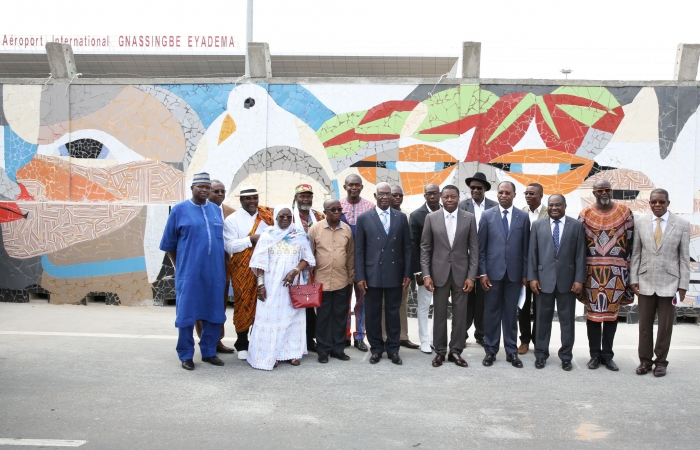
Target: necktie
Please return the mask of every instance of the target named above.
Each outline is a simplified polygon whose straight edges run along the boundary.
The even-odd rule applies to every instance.
[[[662,234],[661,223],[663,219],[661,217],[657,217],[656,220],[657,222],[654,233],[654,237],[657,249],[659,248],[661,242],[662,236]]]
[[[455,235],[454,218],[452,214],[447,215],[447,233],[450,246],[451,247],[453,246],[454,236]]]
[[[389,234],[389,225],[390,227],[389,215],[388,211],[383,211],[381,220],[384,228],[387,235]]]
[[[508,237],[509,231],[509,226],[507,218],[508,211],[504,209],[503,214],[503,218],[502,220],[506,238]]]
[[[559,226],[560,220],[555,220],[554,223],[554,227],[552,235],[555,250],[555,254],[558,253],[560,241],[560,230]]]

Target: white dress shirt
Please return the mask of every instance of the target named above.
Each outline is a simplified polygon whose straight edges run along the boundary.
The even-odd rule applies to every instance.
[[[513,209],[513,205],[507,209],[504,209],[499,203],[498,207],[500,211],[500,218],[502,222],[503,215],[503,211],[508,211],[507,218],[509,231],[510,231],[512,220]]]
[[[253,245],[249,236],[254,225],[258,215],[257,211],[252,217],[245,209],[242,208],[237,210],[226,218],[224,222],[224,245],[226,252],[230,255],[243,251]],[[259,234],[269,226],[262,220],[257,229],[255,234]]]
[[[448,218],[451,217],[453,229],[452,231],[456,234],[457,220],[457,215],[458,209],[454,211],[451,213],[446,210],[443,207],[443,214],[445,222],[445,226],[449,234]],[[454,235],[452,237],[454,240]],[[448,239],[449,241],[449,236]]]
[[[485,197],[484,199],[479,206],[472,198],[472,202],[474,209],[474,213],[476,221],[477,227],[477,232],[482,214],[485,210],[485,199],[486,201]]]
[[[539,215],[541,211],[544,206],[543,204],[539,204],[541,205],[533,211],[532,212],[528,206],[527,210],[530,221],[530,227],[537,220],[539,219]]]
[[[669,216],[670,214],[668,210],[667,210],[665,214],[661,216],[662,222],[661,220],[661,224],[662,235],[665,231],[666,225],[668,222]],[[655,216],[652,212],[651,216],[652,220],[652,237],[656,228],[657,222],[657,216]]]
[[[559,219],[560,223],[559,224],[559,238],[561,243],[561,237],[563,236],[563,232],[565,224],[565,221],[566,217],[564,216]],[[555,225],[554,221],[556,221],[550,217],[549,219],[550,221],[550,225],[552,236],[553,234]]]

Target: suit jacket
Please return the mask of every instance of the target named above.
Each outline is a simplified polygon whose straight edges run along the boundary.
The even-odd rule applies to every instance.
[[[500,208],[495,207],[484,211],[480,220],[478,233],[479,247],[479,275],[485,274],[492,280],[502,280],[508,274],[508,279],[512,282],[520,281],[522,277],[527,277],[528,259],[528,251],[530,232],[530,223],[528,213],[513,207],[507,240],[505,235]]]
[[[390,213],[390,224],[389,234],[387,235],[375,208],[360,215],[357,220],[355,234],[355,282],[366,280],[368,287],[385,288],[402,286],[403,278],[411,278],[411,244],[409,227],[407,218],[405,214],[392,208],[388,209]]]
[[[640,293],[644,295],[651,295],[655,293],[661,297],[671,297],[675,295],[678,289],[688,290],[690,273],[690,258],[689,254],[690,226],[689,222],[670,212],[659,248],[656,247],[653,231],[655,226],[650,216],[635,219],[635,235],[630,267],[630,284],[638,284]]]
[[[455,212],[457,216],[455,234],[452,247],[449,243],[443,210],[432,212],[426,217],[421,240],[421,263],[423,276],[431,276],[436,286],[444,286],[447,282],[450,271],[456,284],[462,285],[467,277],[475,280],[477,275],[478,261],[478,242],[475,215],[458,208]]]
[[[431,212],[426,203],[424,203],[421,207],[410,214],[409,219],[410,234],[412,247],[411,258],[411,269],[414,274],[422,271],[421,266],[421,240],[426,216]]]
[[[470,198],[459,202],[458,207],[467,211],[474,214],[474,208],[473,199]],[[498,206],[498,203],[485,197],[484,202],[485,206],[484,210],[488,210],[494,207]]]
[[[538,280],[543,293],[553,293],[556,287],[561,294],[570,292],[574,282],[584,283],[587,275],[586,256],[586,240],[583,224],[574,218],[566,216],[563,232],[560,236],[559,252],[555,252],[549,215],[534,222],[531,228],[529,246],[528,281]]]

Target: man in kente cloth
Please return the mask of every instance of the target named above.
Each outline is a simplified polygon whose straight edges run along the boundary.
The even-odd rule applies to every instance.
[[[249,267],[254,248],[263,230],[274,223],[272,209],[259,205],[259,192],[254,186],[242,186],[239,193],[241,208],[226,218],[224,225],[224,244],[226,252],[231,256],[227,268],[231,280],[234,293],[234,307],[233,320],[238,341],[233,345],[238,352],[238,359],[246,361],[248,350],[248,334],[254,320],[257,301],[257,282],[255,276]]]

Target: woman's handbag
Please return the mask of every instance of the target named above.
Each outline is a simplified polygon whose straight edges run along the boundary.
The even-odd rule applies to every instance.
[[[322,300],[323,285],[315,282],[311,268],[309,270],[310,280],[310,284],[300,285],[301,273],[298,276],[296,285],[293,284],[289,286],[291,300],[294,308],[298,309],[305,308],[321,308]]]

